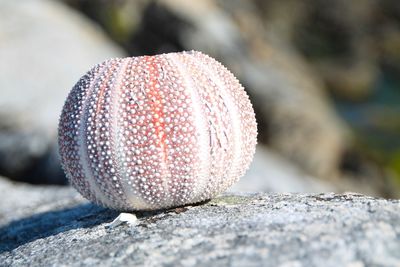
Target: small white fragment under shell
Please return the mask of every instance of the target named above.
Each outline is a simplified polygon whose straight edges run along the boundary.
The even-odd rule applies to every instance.
[[[134,226],[138,224],[138,220],[136,216],[134,214],[130,213],[120,213],[120,215],[108,225],[105,227],[110,228],[114,228],[122,224],[127,224],[130,226]]]

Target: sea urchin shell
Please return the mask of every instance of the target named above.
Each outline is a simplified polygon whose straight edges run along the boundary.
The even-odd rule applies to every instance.
[[[224,67],[214,59],[199,52],[192,51],[151,56],[134,57],[109,60],[97,65],[79,80],[70,93],[64,105],[59,124],[59,148],[63,167],[70,182],[84,197],[104,206],[120,210],[148,210],[172,207],[207,200],[224,191],[241,177],[249,166],[255,151],[257,131],[254,111],[247,95],[237,79]]]

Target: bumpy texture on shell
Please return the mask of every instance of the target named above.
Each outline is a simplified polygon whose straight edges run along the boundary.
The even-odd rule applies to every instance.
[[[109,60],[97,65],[81,78],[69,94],[62,112],[59,125],[59,146],[62,163],[67,176],[73,186],[86,198],[104,206],[120,210],[145,210],[165,208],[207,200],[224,191],[241,177],[249,166],[255,151],[257,131],[254,111],[247,95],[237,79],[224,67],[214,59],[199,52],[191,52],[177,53]]]

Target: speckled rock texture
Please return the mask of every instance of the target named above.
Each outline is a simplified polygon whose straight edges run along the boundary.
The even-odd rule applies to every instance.
[[[115,228],[106,227],[119,213],[90,204],[66,188],[64,193],[58,192],[59,199],[55,200],[49,191],[49,202],[34,206],[29,203],[29,198],[33,196],[27,196],[27,203],[18,207],[16,216],[12,210],[1,209],[0,226],[0,266],[216,266],[400,266],[400,201],[379,199],[355,194],[237,194],[225,195],[199,205],[183,207],[164,211],[137,213],[139,222],[136,226],[122,225]]]

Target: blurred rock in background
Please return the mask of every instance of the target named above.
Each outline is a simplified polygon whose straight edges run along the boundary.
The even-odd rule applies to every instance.
[[[352,130],[351,149],[346,152],[342,166],[348,171],[362,173],[371,168],[371,161],[380,166],[380,170],[376,170],[372,172],[381,172],[381,183],[387,183],[398,192],[400,184],[400,163],[399,159],[400,145],[399,135],[400,131],[400,56],[400,2],[395,0],[385,0],[381,1],[367,0],[349,2],[344,0],[326,1],[315,0],[299,1],[288,0],[284,1],[269,0],[267,1],[255,1],[262,14],[263,25],[288,41],[301,53],[323,81],[334,102],[339,115],[346,120]]]
[[[344,190],[337,185],[311,176],[300,169],[282,156],[276,154],[262,146],[257,146],[256,153],[254,159],[246,175],[230,188],[229,192],[301,192],[305,193],[314,192],[326,192],[339,191]]]
[[[0,1],[0,144],[0,173],[14,179],[35,183],[65,184],[66,182],[57,157],[56,134],[59,116],[65,99],[69,91],[77,80],[93,65],[111,57],[123,56],[124,52],[106,37],[104,33],[90,21],[62,4],[54,1]]]
[[[333,112],[320,82],[296,52],[288,44],[279,39],[268,38],[259,18],[253,15],[257,8],[249,2],[226,2],[227,8],[220,6],[214,1],[167,1],[141,1],[134,10],[143,10],[136,23],[132,23],[134,29],[123,31],[130,33],[124,39],[124,46],[132,55],[150,54],[193,49],[202,51],[218,59],[237,75],[252,97],[260,126],[260,139],[298,164],[307,171],[318,176],[329,177],[336,175],[337,169],[344,146],[344,127]],[[100,20],[107,27],[112,28],[101,15],[104,11],[113,12],[123,20],[126,5],[133,5],[128,0],[118,4],[108,2],[103,9],[91,15]],[[96,10],[93,6],[87,7],[92,3],[84,1],[80,2],[73,1],[75,5],[82,3],[84,10]],[[130,22],[120,23],[128,26]],[[236,9],[234,3],[238,4]]]
[[[370,142],[365,143],[363,139],[371,133],[358,134],[368,122],[356,128],[361,123],[342,107],[349,102],[352,107],[369,97],[376,89],[372,88],[380,74],[379,66],[372,51],[359,35],[358,30],[372,38],[373,34],[366,32],[369,27],[366,16],[375,9],[372,1],[365,1],[361,7],[356,3],[348,5],[343,1],[332,1],[326,9],[323,1],[295,1],[291,0],[241,1],[212,0],[191,2],[181,0],[137,1],[124,0],[115,2],[75,0],[65,0],[68,4],[81,11],[97,22],[131,55],[154,54],[165,52],[196,49],[207,53],[221,61],[236,74],[251,96],[256,110],[261,142],[290,160],[308,174],[361,191],[374,191],[378,194],[390,195],[394,193],[385,172],[385,164],[369,153]],[[340,20],[340,14],[344,14],[342,27],[330,25],[332,13]],[[311,57],[312,53],[323,53],[318,50],[334,53],[328,57]],[[337,56],[336,50],[343,51],[348,48],[350,55]],[[350,95],[340,98],[340,92],[335,87]],[[393,4],[386,1],[381,7]],[[347,40],[342,35],[351,36]]]
[[[250,95],[256,111],[261,143],[251,170],[235,190],[296,191],[357,191],[375,195],[394,196],[399,194],[400,170],[400,107],[400,62],[400,6],[396,0],[350,2],[342,0],[329,1],[261,0],[208,0],[200,1],[166,0],[153,1],[149,0],[90,1],[86,0],[28,1],[0,1],[0,93],[0,174],[22,180],[45,183],[64,183],[56,156],[55,137],[57,121],[64,99],[71,87],[90,66],[107,58],[128,54],[133,56],[194,49],[199,50],[219,60],[238,77]],[[120,48],[107,38],[95,24],[99,25]],[[66,7],[64,3],[80,12],[75,12]]]

